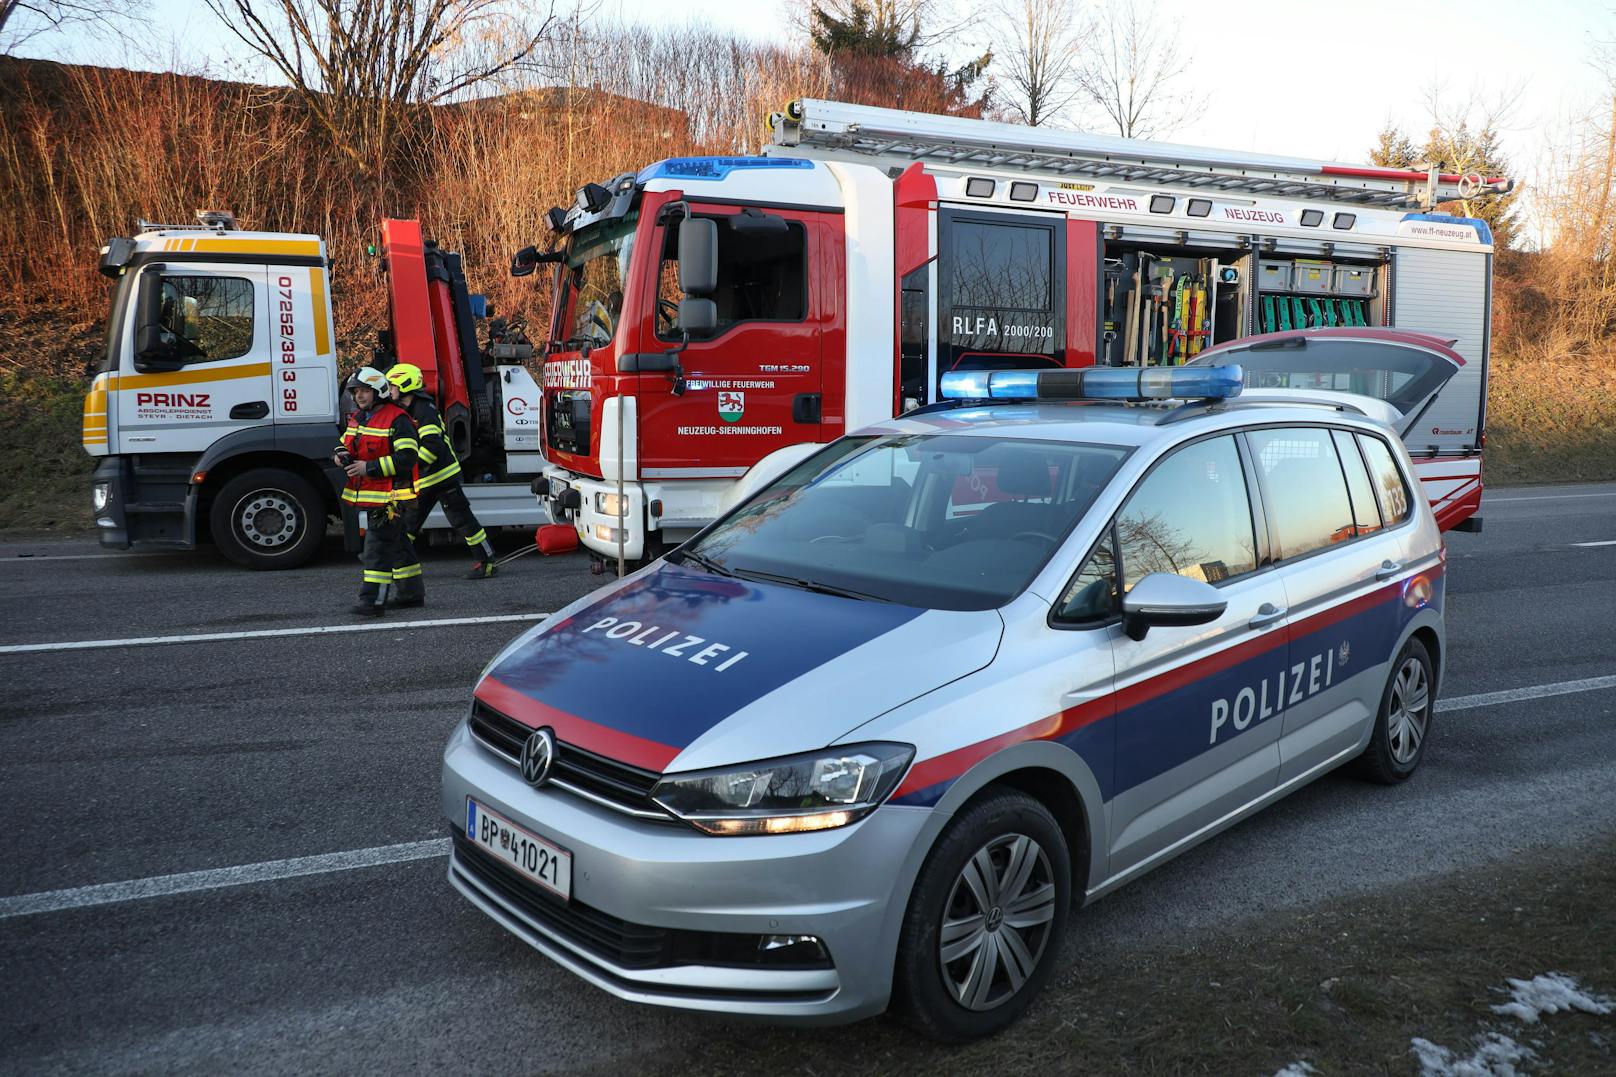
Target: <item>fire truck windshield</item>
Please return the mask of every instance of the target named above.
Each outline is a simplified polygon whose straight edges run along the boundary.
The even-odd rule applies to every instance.
[[[561,346],[602,346],[612,339],[622,310],[625,285],[629,272],[637,214],[631,213],[623,217],[587,226],[572,236],[567,249],[563,299],[566,313],[554,323],[558,330],[566,326],[570,334]]]

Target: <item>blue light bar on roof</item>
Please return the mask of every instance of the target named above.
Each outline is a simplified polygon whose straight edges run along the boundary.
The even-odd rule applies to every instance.
[[[972,400],[994,399],[1035,400],[1107,400],[1138,401],[1168,399],[1222,399],[1239,395],[1244,384],[1243,371],[1239,365],[1197,367],[1090,368],[1038,370],[985,370],[945,372],[941,380],[941,396],[945,399]]]
[[[813,169],[813,162],[805,159],[768,157],[690,157],[665,159],[647,167],[637,175],[637,182],[642,184],[654,178],[693,180],[724,180],[735,170],[768,169]]]

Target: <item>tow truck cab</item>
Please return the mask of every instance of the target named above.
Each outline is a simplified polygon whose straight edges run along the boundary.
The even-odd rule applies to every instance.
[[[319,236],[240,231],[227,213],[205,213],[199,226],[143,225],[139,235],[108,242],[99,266],[114,282],[105,356],[84,402],[82,445],[98,462],[93,481],[93,508],[103,546],[151,545],[188,549],[210,538],[230,560],[258,570],[296,567],[317,554],[345,478],[331,459],[343,421],[326,249]],[[427,390],[439,399],[473,507],[484,527],[539,524],[544,518],[528,487],[541,462],[537,427],[538,387],[523,362],[532,353],[517,327],[493,321],[488,348],[480,350],[474,326],[485,306],[467,291],[458,256],[425,241],[415,220],[383,221],[380,267],[386,272],[391,323],[378,339],[376,365],[405,360],[422,368]],[[448,524],[437,507],[424,523],[434,537]]]
[[[522,273],[552,262],[552,319],[542,353],[544,475],[533,484],[553,521],[571,524],[596,558],[646,559],[689,536],[813,450],[845,432],[935,401],[945,372],[976,369],[1181,365],[1216,347],[1273,333],[1336,328],[1401,330],[1438,336],[1462,364],[1411,451],[1431,453],[1479,482],[1490,323],[1491,237],[1485,222],[1430,212],[1435,203],[1510,189],[1510,181],[1325,163],[1117,139],[805,100],[771,119],[775,137],[762,156],[669,159],[580,189],[572,207],[551,209],[552,250],[526,252]]]
[[[338,434],[338,390],[326,250],[319,236],[233,230],[233,222],[215,217],[198,227],[150,226],[132,238],[115,238],[101,251],[100,270],[115,281],[104,357],[84,402],[82,443],[97,460],[92,501],[102,544],[119,548],[139,543],[189,549],[209,531],[225,552],[263,568],[307,559],[318,545],[341,484],[340,472],[328,459]]]

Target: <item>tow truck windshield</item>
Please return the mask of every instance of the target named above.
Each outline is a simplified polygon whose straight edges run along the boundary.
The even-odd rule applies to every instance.
[[[670,559],[708,571],[858,599],[877,600],[930,609],[975,610],[998,608],[1023,591],[1112,478],[1130,450],[1117,447],[1029,439],[947,435],[894,435],[844,438],[792,469]]]
[[[629,272],[637,214],[631,213],[624,217],[596,223],[582,229],[570,238],[567,250],[564,279],[566,316],[555,320],[556,330],[570,333],[566,340],[552,342],[561,347],[602,346],[612,339],[622,310],[625,287]]]

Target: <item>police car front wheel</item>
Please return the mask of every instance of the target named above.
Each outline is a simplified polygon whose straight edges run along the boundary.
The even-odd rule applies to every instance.
[[[1392,785],[1407,779],[1420,764],[1430,735],[1435,699],[1435,682],[1429,652],[1419,639],[1410,639],[1394,661],[1370,741],[1359,761],[1360,773],[1371,780]]]
[[[993,1034],[1015,1021],[1048,980],[1071,903],[1070,859],[1063,833],[1047,809],[1035,799],[1011,789],[993,792],[963,810],[944,831],[921,870],[905,916],[895,970],[894,995],[896,1012],[919,1032],[943,1042],[962,1042]]]

